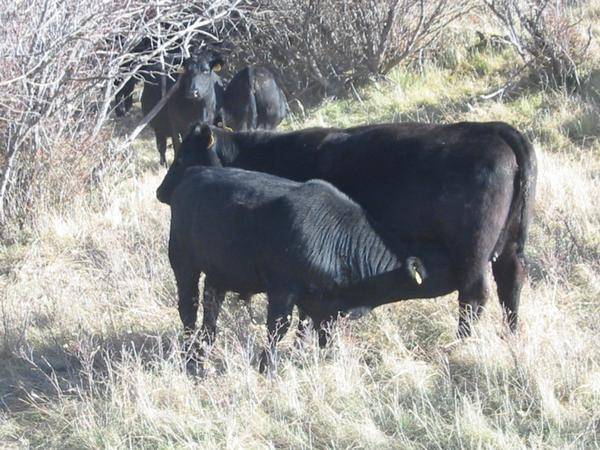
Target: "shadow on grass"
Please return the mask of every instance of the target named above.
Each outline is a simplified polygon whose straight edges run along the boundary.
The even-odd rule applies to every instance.
[[[40,400],[52,401],[77,390],[89,393],[91,380],[102,382],[110,377],[112,372],[123,363],[133,361],[144,369],[150,371],[166,363],[185,372],[185,364],[181,352],[183,340],[178,322],[176,330],[159,326],[154,329],[134,331],[125,330],[109,335],[94,332],[71,341],[49,337],[45,344],[25,343],[13,345],[13,350],[0,349],[0,413],[13,414],[29,410],[32,404]],[[232,334],[234,342],[252,342],[252,352],[257,354],[263,340],[250,337],[250,329],[257,325],[264,325],[266,318],[265,298],[255,297],[251,309],[234,294],[229,294],[219,320],[219,329]],[[210,365],[214,373],[224,373],[227,369],[227,362],[220,357],[218,352],[211,352]],[[219,336],[216,345],[228,339]],[[203,315],[199,310],[199,321]]]
[[[85,388],[91,378],[102,379],[108,375],[109,369],[107,362],[113,367],[128,358],[134,358],[147,367],[160,360],[168,360],[179,352],[180,346],[177,335],[155,334],[140,332],[127,332],[106,338],[92,335],[72,343],[61,346],[56,343],[34,348],[23,346],[14,352],[5,352],[0,357],[2,361],[0,368],[0,412],[17,413],[30,408],[32,402],[41,398],[47,400],[55,399],[80,388]]]

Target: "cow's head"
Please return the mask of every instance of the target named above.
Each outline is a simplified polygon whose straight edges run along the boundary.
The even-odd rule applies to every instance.
[[[179,71],[182,75],[182,87],[185,97],[192,100],[201,100],[207,98],[214,90],[215,74],[220,71],[224,63],[222,57],[213,51],[203,49],[192,52],[190,56],[184,60],[184,62]]]
[[[170,198],[173,191],[182,180],[187,169],[198,165],[207,166],[222,166],[221,162],[216,151],[216,139],[210,126],[200,123],[191,126],[190,130],[183,141],[177,154],[157,191],[157,200],[170,205]]]

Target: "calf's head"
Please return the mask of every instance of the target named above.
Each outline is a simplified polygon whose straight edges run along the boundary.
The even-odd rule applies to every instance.
[[[339,296],[330,304],[337,309],[333,313],[353,319],[359,318],[366,314],[374,307],[393,301],[409,298],[428,276],[422,261],[418,256],[407,256],[400,268],[373,276],[355,284],[345,291],[343,296]]]
[[[184,94],[187,99],[200,101],[214,94],[214,85],[216,73],[220,71],[223,64],[223,59],[217,54],[211,51],[204,50],[200,50],[192,53],[190,57],[185,60],[183,65],[179,71],[183,75],[182,86]]]
[[[196,166],[222,166],[221,162],[216,151],[216,140],[211,127],[205,124],[198,123],[191,126],[189,131],[182,143],[178,152],[156,193],[158,200],[169,205],[172,193],[183,179],[187,169]]]

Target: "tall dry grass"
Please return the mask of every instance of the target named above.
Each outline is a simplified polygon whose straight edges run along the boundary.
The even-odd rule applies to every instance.
[[[329,102],[306,118],[292,118],[287,125],[341,124],[394,120],[506,120],[527,133],[534,143],[539,159],[539,184],[529,249],[531,276],[522,296],[522,329],[518,336],[506,336],[497,300],[493,298],[473,337],[456,343],[457,296],[397,304],[380,308],[359,322],[342,321],[335,329],[331,347],[319,351],[313,336],[296,343],[292,332],[281,345],[276,373],[266,377],[257,373],[255,359],[266,339],[264,298],[256,298],[250,309],[229,298],[219,321],[221,332],[209,358],[204,379],[187,377],[179,354],[180,330],[174,281],[166,256],[169,210],[155,200],[154,193],[163,175],[149,133],[137,142],[128,179],[115,184],[104,183],[91,193],[81,193],[59,207],[49,205],[21,243],[0,248],[0,447],[89,448],[594,448],[600,447],[600,207],[600,139],[598,104],[591,98],[529,87],[501,100],[480,98],[509,72],[513,56],[507,49],[454,53],[447,63],[399,71],[357,93],[360,99]]]

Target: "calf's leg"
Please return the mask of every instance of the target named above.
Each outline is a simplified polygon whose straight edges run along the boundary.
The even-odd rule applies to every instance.
[[[201,355],[204,356],[206,347],[212,345],[216,337],[217,323],[218,317],[221,310],[225,295],[225,292],[218,289],[209,284],[207,279],[205,282],[205,286],[203,302],[203,320],[201,328],[203,345],[202,346]]]
[[[196,359],[195,331],[196,325],[199,297],[199,284],[200,271],[195,268],[191,255],[186,251],[186,247],[181,245],[171,229],[171,235],[169,241],[169,260],[176,279],[178,294],[178,309],[184,330],[184,336],[183,351],[188,359],[187,370],[192,369]]]
[[[296,336],[298,340],[302,339],[307,333],[309,330],[309,318],[302,308],[298,307],[298,311],[299,319],[298,327],[296,332]]]
[[[291,316],[294,304],[293,298],[292,294],[280,292],[275,293],[268,292],[267,328],[268,330],[268,343],[267,347],[261,354],[259,366],[259,372],[264,373],[269,367],[273,367],[274,359],[276,356],[276,345],[285,335],[289,328]]]
[[[327,346],[330,335],[329,331],[335,322],[335,318],[330,316],[324,316],[322,317],[313,317],[313,322],[317,328],[319,348],[323,348]]]
[[[191,350],[194,338],[197,317],[198,303],[198,285],[200,273],[189,268],[181,267],[183,268],[174,269],[178,292],[178,307],[179,313],[184,329],[184,350],[187,354]]]
[[[185,332],[189,334],[194,332],[197,318],[198,302],[198,292],[199,273],[192,270],[179,270],[175,272],[179,300],[178,305],[179,313]]]

